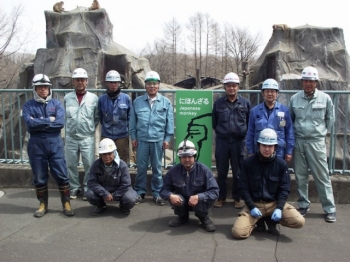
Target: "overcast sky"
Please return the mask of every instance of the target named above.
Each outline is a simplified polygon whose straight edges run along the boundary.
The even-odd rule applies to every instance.
[[[287,24],[291,27],[298,27],[306,24],[323,27],[339,27],[343,29],[345,43],[349,51],[350,41],[350,1],[346,0],[310,0],[306,1],[256,0],[245,1],[223,0],[172,0],[99,0],[101,7],[105,8],[114,27],[113,32],[114,41],[137,53],[148,43],[152,44],[154,39],[162,38],[164,23],[176,18],[179,23],[184,26],[188,23],[189,17],[193,16],[196,12],[209,13],[211,17],[221,25],[225,22],[235,25],[248,27],[252,34],[259,31],[263,34],[262,49],[266,45],[272,33],[272,24]],[[1,8],[9,13],[14,5],[21,3],[25,6],[25,13],[22,21],[24,26],[30,26],[35,37],[30,49],[33,53],[40,48],[46,48],[46,38],[45,34],[46,26],[44,10],[52,10],[52,6],[57,1],[39,0],[13,0],[9,1],[2,1]],[[89,7],[93,0],[66,0],[64,7],[68,11],[80,6]]]

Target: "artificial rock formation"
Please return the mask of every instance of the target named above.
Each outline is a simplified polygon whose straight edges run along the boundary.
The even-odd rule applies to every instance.
[[[51,79],[54,89],[61,88],[71,88],[71,76],[74,69],[80,67],[85,69],[88,73],[89,79],[88,84],[88,88],[94,89],[103,87],[105,74],[110,70],[116,70],[120,73],[122,78],[126,83],[127,88],[141,89],[144,85],[144,79],[145,73],[151,69],[147,60],[138,56],[129,50],[113,41],[113,26],[105,9],[100,9],[92,11],[85,7],[78,7],[71,11],[63,13],[58,13],[45,10],[47,49],[38,49],[33,64],[25,67],[21,75],[21,81],[18,88],[30,88],[30,81],[35,74],[42,73],[46,74]]]
[[[346,91],[350,89],[349,85],[350,81],[350,59],[346,49],[343,32],[342,28],[324,28],[306,25],[294,28],[275,28],[269,41],[256,63],[251,68],[253,72],[250,76],[250,82],[254,89],[260,89],[262,82],[268,78],[273,78],[278,81],[282,90],[300,90],[301,86],[300,77],[302,70],[306,67],[311,65],[317,68],[319,75],[319,80],[318,89],[325,91],[329,90],[336,91]],[[331,95],[336,111],[336,121],[334,129],[337,136],[335,142],[337,144],[335,153],[337,160],[337,167],[342,168],[343,153],[345,152],[347,167],[349,169],[350,157],[350,133],[345,125],[345,118],[350,115],[350,108],[349,110],[350,99],[348,95],[336,96]],[[278,100],[282,103],[288,105],[288,95],[280,95]]]

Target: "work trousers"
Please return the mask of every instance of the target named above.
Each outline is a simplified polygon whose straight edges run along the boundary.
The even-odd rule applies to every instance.
[[[174,214],[180,217],[188,217],[189,215],[189,211],[193,211],[197,217],[202,218],[207,217],[208,215],[208,211],[212,203],[208,202],[203,202],[199,201],[197,205],[193,207],[188,205],[189,198],[187,198],[179,194],[175,194],[178,196],[182,199],[182,205],[180,206],[175,206],[169,201],[171,208],[174,209]]]
[[[121,196],[115,197],[111,191],[111,195],[113,196],[113,201],[119,201],[121,206],[122,206],[129,209],[133,208],[137,199],[137,195],[135,191],[130,187],[127,192],[126,192]],[[86,193],[86,195],[88,202],[92,205],[100,207],[105,205],[106,204],[103,198],[90,189],[88,189]]]
[[[256,218],[250,215],[250,211],[246,206],[240,213],[239,211],[238,217],[235,222],[232,228],[232,234],[234,238],[240,239],[249,237],[255,225],[260,218],[265,217],[271,216],[275,210],[277,206],[277,202],[276,201],[272,202],[255,202],[254,204],[260,211],[263,217]],[[283,226],[293,228],[301,228],[305,223],[305,218],[291,205],[286,203],[282,211],[282,217],[279,223]]]
[[[70,190],[76,190],[81,188],[78,171],[79,155],[81,154],[83,164],[85,173],[83,182],[84,192],[86,192],[87,188],[87,183],[89,176],[90,168],[95,159],[95,140],[94,135],[90,136],[87,136],[83,139],[76,139],[66,134],[66,141],[65,148],[67,163],[69,179],[70,179]]]
[[[298,203],[299,207],[304,208],[309,207],[310,203],[308,196],[308,185],[309,173],[308,168],[311,171],[322,207],[325,213],[332,213],[336,211],[331,181],[329,175],[329,171],[327,163],[326,146],[324,141],[316,142],[310,142],[300,139],[296,139],[293,158],[294,162],[294,168],[297,184],[299,196]]]
[[[137,152],[137,175],[135,179],[135,190],[138,195],[145,194],[147,193],[147,174],[148,164],[150,160],[152,170],[152,174],[151,185],[152,193],[153,197],[159,197],[159,193],[163,185],[162,170],[161,171],[162,165],[161,161],[163,153],[163,141],[155,142],[150,142],[138,141]]]
[[[231,165],[233,181],[232,190],[232,197],[236,200],[240,200],[240,197],[238,193],[238,175],[242,167],[243,160],[244,154],[244,144],[243,140],[232,140],[216,136],[216,146],[215,155],[216,161],[217,175],[219,190],[219,195],[218,199],[226,199],[227,193],[227,179],[229,168],[229,164]]]
[[[69,183],[69,179],[67,173],[67,168],[64,153],[64,147],[62,138],[58,135],[54,137],[36,137],[34,136],[30,137],[28,144],[28,152],[29,160],[34,176],[33,183],[35,187],[46,186],[49,178],[48,167],[50,167],[50,172],[53,177],[59,186],[65,185]]]

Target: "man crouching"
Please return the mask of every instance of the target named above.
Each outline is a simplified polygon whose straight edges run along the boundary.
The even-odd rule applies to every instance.
[[[215,231],[215,225],[208,216],[208,211],[213,202],[217,199],[219,191],[217,183],[210,169],[203,164],[195,161],[197,151],[193,143],[188,140],[183,140],[178,147],[177,155],[179,156],[181,163],[174,166],[168,171],[165,177],[163,187],[159,195],[165,200],[168,200],[177,217],[169,221],[169,226],[176,227],[189,222],[189,211],[193,211],[200,221],[202,225],[207,232],[211,232]]]
[[[262,231],[266,230],[264,221],[259,219],[265,218],[270,233],[276,235],[280,234],[275,225],[279,223],[283,226],[294,228],[301,228],[305,223],[304,217],[292,206],[286,203],[290,190],[290,178],[287,165],[283,159],[276,157],[277,135],[273,129],[268,128],[261,130],[258,140],[258,152],[243,161],[243,167],[239,176],[238,188],[241,195],[247,206],[240,212],[232,230],[233,238],[242,239],[249,237],[256,223],[257,225],[257,231]]]
[[[106,202],[116,201],[120,201],[119,207],[121,212],[126,215],[130,215],[130,211],[134,206],[138,196],[131,186],[131,180],[127,165],[124,161],[119,158],[114,141],[105,137],[99,144],[99,151],[100,159],[95,160],[90,170],[90,176],[87,183],[88,187],[86,194],[88,202],[96,207],[95,208],[92,215],[100,215],[107,207]]]

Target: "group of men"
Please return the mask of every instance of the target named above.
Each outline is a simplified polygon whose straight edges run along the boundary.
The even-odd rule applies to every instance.
[[[72,77],[73,91],[64,96],[64,108],[58,100],[52,98],[52,84],[45,74],[37,74],[32,81],[34,98],[23,106],[23,117],[30,135],[28,154],[34,177],[33,181],[40,205],[33,215],[40,218],[48,211],[48,167],[60,190],[64,215],[74,216],[70,201],[82,193],[82,198],[95,206],[93,215],[99,215],[107,208],[106,202],[119,201],[120,212],[127,215],[134,206],[142,201],[147,193],[147,170],[150,163],[152,168],[151,189],[154,203],[162,207],[167,199],[177,216],[169,222],[169,226],[176,227],[189,222],[189,211],[193,211],[207,232],[215,231],[215,226],[208,216],[208,211],[212,204],[219,208],[226,204],[228,171],[231,164],[233,180],[232,195],[236,209],[246,207],[241,211],[232,229],[234,238],[245,238],[249,236],[256,224],[259,231],[264,231],[267,223],[269,232],[277,234],[276,223],[298,229],[305,224],[304,217],[310,206],[308,198],[308,168],[314,177],[327,222],[336,222],[335,204],[327,166],[325,138],[334,121],[334,109],[330,97],[317,89],[318,75],[316,68],[308,67],[302,71],[302,90],[291,98],[289,108],[277,102],[279,87],[275,79],[267,79],[261,88],[264,102],[251,109],[251,102],[239,95],[239,77],[234,73],[228,73],[223,81],[226,94],[215,101],[212,113],[212,126],[216,134],[215,156],[218,176],[217,181],[209,168],[195,161],[197,152],[195,145],[189,140],[182,141],[176,150],[181,163],[171,168],[163,180],[161,163],[163,151],[169,147],[170,140],[174,133],[173,107],[169,99],[159,93],[160,77],[156,71],[146,73],[145,82],[146,93],[132,101],[129,96],[121,92],[121,76],[115,69],[106,74],[106,93],[100,97],[86,90],[88,79],[87,72],[81,68],[74,70]],[[299,195],[299,211],[286,202],[290,189],[290,178],[287,164],[293,160]],[[137,155],[137,173],[133,189],[128,169],[129,155],[129,134]],[[99,146],[99,158],[95,161],[95,134],[97,123],[101,123],[101,140]],[[84,166],[85,174],[81,187],[77,168],[80,155]],[[65,125],[65,147],[61,136],[61,130]],[[249,156],[244,159],[246,149]]]

